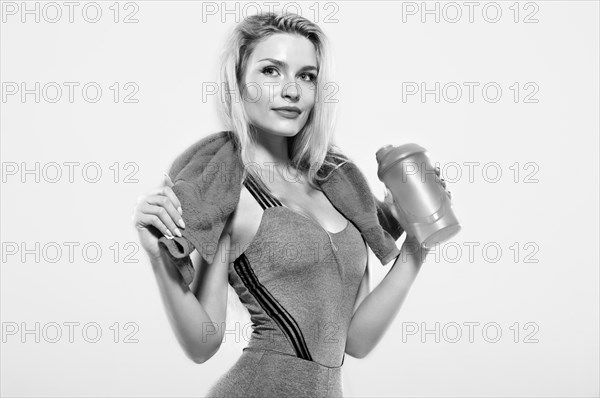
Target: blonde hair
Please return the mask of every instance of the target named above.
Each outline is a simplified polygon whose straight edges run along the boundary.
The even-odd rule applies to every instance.
[[[333,141],[336,120],[337,100],[327,99],[327,90],[334,84],[333,75],[334,64],[328,39],[319,26],[307,19],[296,14],[280,15],[272,12],[249,16],[235,26],[222,52],[219,76],[219,113],[228,130],[232,131],[240,159],[244,166],[242,179],[250,172],[263,187],[268,190],[261,177],[251,170],[249,154],[255,143],[255,131],[243,106],[244,78],[249,58],[258,44],[273,34],[282,33],[296,34],[306,38],[315,46],[317,61],[316,100],[304,126],[294,137],[290,137],[289,154],[291,165],[302,174],[306,174],[307,181],[313,188],[320,189],[317,182],[328,178],[331,172],[344,164],[349,160]],[[236,297],[235,304],[228,298],[228,308],[234,310],[233,317],[248,316],[248,312],[241,304],[230,284],[228,296]],[[323,174],[328,169],[329,173]]]

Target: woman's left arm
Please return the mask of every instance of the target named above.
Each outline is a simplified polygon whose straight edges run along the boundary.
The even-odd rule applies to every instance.
[[[422,265],[429,250],[421,247],[413,237],[407,236],[399,254],[387,275],[372,292],[368,293],[356,310],[350,322],[346,344],[345,352],[356,358],[363,358],[376,346],[394,319],[406,297]]]
[[[357,300],[360,303],[356,309],[350,323],[346,344],[346,353],[357,358],[363,358],[375,347],[380,340],[400,309],[426,257],[430,250],[422,247],[414,237],[407,235],[399,254],[387,275],[372,292],[368,293],[368,278],[363,279]],[[378,204],[378,210],[383,210],[387,205],[386,218],[393,223],[397,217],[397,213],[390,217],[390,211],[394,211],[393,198],[388,195],[383,203],[375,198]],[[441,179],[442,186],[446,189],[446,183]],[[395,226],[392,231],[399,231]],[[394,240],[398,238],[392,234]],[[436,171],[439,177],[439,169]],[[451,199],[451,194],[447,192]]]

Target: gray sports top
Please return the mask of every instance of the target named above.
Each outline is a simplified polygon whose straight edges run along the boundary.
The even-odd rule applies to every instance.
[[[344,360],[347,334],[359,286],[367,265],[367,245],[358,229],[349,221],[342,231],[335,233],[327,232],[320,224],[287,207],[261,187],[252,175],[248,174],[242,183],[263,209],[260,225],[254,237],[243,253],[239,255],[229,267],[229,282],[250,314],[253,330],[247,347],[272,350],[288,354],[329,367],[341,366]]]

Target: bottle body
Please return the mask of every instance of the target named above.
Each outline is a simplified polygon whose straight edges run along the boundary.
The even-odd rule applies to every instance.
[[[423,247],[432,248],[438,243],[446,241],[459,232],[461,228],[460,224],[452,208],[451,202],[444,188],[439,182],[432,163],[425,148],[413,143],[395,147],[391,145],[384,146],[377,151],[376,156],[378,164],[378,177],[392,193],[399,217],[400,223],[409,236],[413,236]]]

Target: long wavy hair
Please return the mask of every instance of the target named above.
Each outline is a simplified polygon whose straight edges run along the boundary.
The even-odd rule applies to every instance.
[[[290,163],[299,173],[306,176],[307,181],[314,189],[320,189],[317,182],[328,178],[332,171],[349,161],[333,140],[336,121],[337,101],[329,99],[327,95],[336,84],[333,77],[334,63],[328,39],[319,26],[304,17],[294,14],[261,13],[247,17],[235,26],[227,41],[220,58],[219,85],[219,114],[227,129],[233,132],[239,156],[243,164],[243,178],[251,172],[263,189],[270,191],[260,176],[250,166],[250,154],[254,149],[256,132],[251,123],[243,105],[245,90],[244,78],[249,58],[258,44],[273,34],[282,33],[296,34],[306,38],[315,46],[317,61],[316,100],[304,126],[288,143]],[[233,309],[238,316],[242,314],[249,316],[229,284],[228,308]]]

